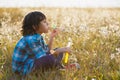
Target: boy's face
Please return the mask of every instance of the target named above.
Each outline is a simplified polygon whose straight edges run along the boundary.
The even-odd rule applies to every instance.
[[[38,28],[37,33],[41,34],[44,33],[48,33],[48,28],[49,30],[48,23],[46,20],[47,19],[45,19],[41,21],[39,25],[39,30]]]

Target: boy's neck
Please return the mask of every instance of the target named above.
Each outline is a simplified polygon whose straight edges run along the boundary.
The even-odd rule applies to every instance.
[[[42,33],[38,32],[40,33],[36,32],[38,34],[42,35]]]

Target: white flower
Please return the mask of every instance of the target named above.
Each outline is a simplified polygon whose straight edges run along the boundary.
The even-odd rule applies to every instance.
[[[116,48],[116,52],[117,50],[116,55],[119,55],[120,53],[120,48]]]
[[[109,32],[107,29],[107,27],[101,27],[99,32],[101,32],[99,33],[103,36],[107,36]]]
[[[115,57],[115,54],[111,54],[110,57],[112,59],[116,58]]]
[[[97,56],[96,52],[95,54],[94,52],[93,56]]]
[[[89,31],[89,27],[85,24],[81,24],[79,28],[80,28],[80,31],[83,31],[88,32]]]
[[[116,55],[119,55],[120,53],[118,52],[117,51]]]
[[[97,80],[94,78],[90,79],[93,80]]]
[[[114,24],[115,25],[111,24],[109,25],[109,29],[113,31],[113,32],[119,30],[119,26]]]
[[[116,51],[120,52],[120,48],[116,48]]]
[[[3,65],[2,64],[1,69],[3,69]]]

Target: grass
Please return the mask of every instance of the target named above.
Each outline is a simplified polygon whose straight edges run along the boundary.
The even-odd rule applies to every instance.
[[[54,42],[53,47],[59,47],[66,46],[68,41],[68,38],[71,38],[73,43],[72,47],[72,54],[69,58],[69,62],[78,62],[80,65],[80,70],[76,71],[68,71],[62,72],[58,71],[46,72],[45,74],[41,74],[41,72],[37,71],[38,72],[34,72],[27,77],[26,80],[78,80],[120,80],[120,9],[118,8],[88,8],[78,9],[80,8],[46,8],[41,8],[0,8],[0,80],[10,80],[10,79],[14,74],[11,69],[11,63],[12,53],[15,46],[15,45],[20,38],[21,36],[21,32],[20,34],[22,20],[27,13],[34,10],[38,10],[41,11],[46,14],[48,22],[49,22],[49,26],[51,26],[55,24],[63,31],[55,38]],[[46,42],[48,41],[48,37],[49,33],[45,35],[44,34]]]

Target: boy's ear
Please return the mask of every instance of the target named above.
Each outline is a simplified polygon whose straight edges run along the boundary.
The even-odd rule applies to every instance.
[[[34,30],[40,29],[39,28],[39,27],[34,25],[32,26]]]
[[[32,26],[34,30],[36,30],[35,26],[34,25]]]

